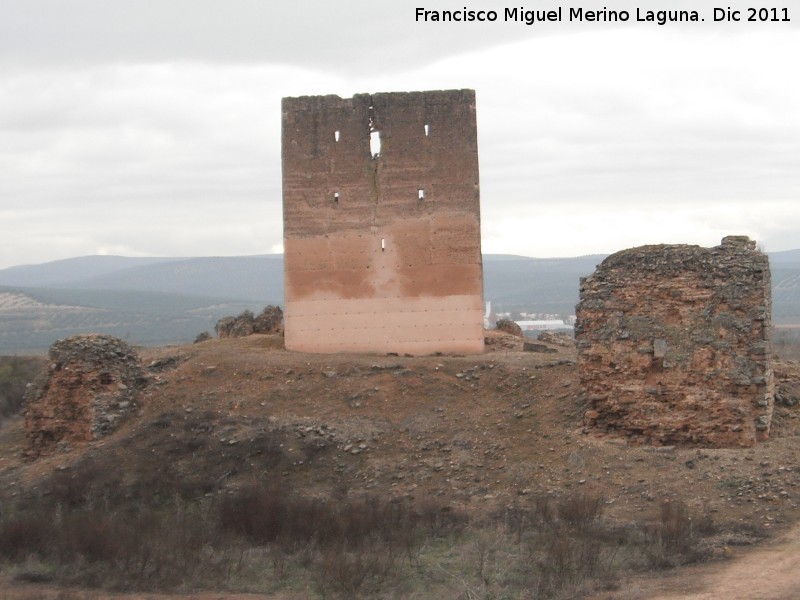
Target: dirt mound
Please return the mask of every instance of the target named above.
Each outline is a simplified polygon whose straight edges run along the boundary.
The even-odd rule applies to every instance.
[[[514,335],[497,329],[484,331],[484,338],[485,350],[487,353],[509,351],[522,351],[525,338]]]
[[[800,404],[800,367],[796,362],[784,361],[776,361],[775,366],[776,391],[775,396],[776,403],[783,406],[792,407]]]
[[[540,341],[552,345],[562,347],[575,347],[575,341],[572,336],[564,333],[548,331],[542,331],[537,338]]]
[[[72,527],[79,517],[111,528],[113,516],[99,518],[95,507],[126,520],[147,510],[161,518],[207,518],[212,509],[262,483],[291,491],[299,503],[320,500],[341,507],[378,497],[393,507],[411,506],[425,517],[424,531],[440,531],[448,517],[470,519],[468,532],[423,543],[392,597],[464,597],[464,582],[481,592],[486,585],[476,564],[484,556],[496,556],[484,572],[499,573],[519,568],[529,551],[519,540],[530,539],[536,553],[551,547],[524,523],[553,523],[553,513],[578,515],[591,506],[602,508],[602,515],[588,524],[593,541],[601,530],[635,541],[591,554],[615,569],[599,585],[620,585],[619,595],[605,588],[599,598],[653,598],[660,592],[628,596],[626,579],[651,564],[681,564],[661,532],[682,522],[683,540],[699,556],[720,559],[748,551],[745,547],[773,532],[786,531],[800,513],[800,408],[779,403],[770,442],[746,449],[649,448],[587,433],[573,348],[560,348],[557,353],[522,352],[523,339],[495,330],[485,333],[489,352],[478,356],[317,355],[285,351],[280,335],[258,335],[169,348],[140,350],[153,382],[141,393],[137,414],[107,438],[33,461],[20,461],[21,426],[12,422],[0,430],[0,502],[19,511],[44,502],[58,507],[59,519]],[[262,589],[286,574],[306,587],[277,586],[273,600],[319,597],[298,554],[273,555],[274,545],[248,554],[261,571],[234,571],[236,589]],[[178,532],[215,532],[208,521],[190,521],[186,529],[170,529],[157,520],[171,534],[159,544],[127,545],[152,550],[169,559]],[[413,573],[443,572],[439,565],[458,570],[458,577],[443,577],[434,592]],[[775,378],[794,388],[800,374],[798,364],[778,362]],[[521,597],[522,593],[498,576],[486,588],[493,597]],[[562,537],[572,561],[583,561],[585,540],[568,533]],[[15,597],[5,588],[23,589],[20,581],[3,581],[10,571],[0,572],[0,597]],[[215,545],[213,554],[198,550],[192,560],[204,561],[227,556]],[[535,553],[526,573],[555,563]],[[623,570],[621,555],[633,558],[633,572]],[[180,559],[202,573],[210,564]],[[50,536],[55,518],[44,512],[46,533]],[[564,499],[588,500],[567,510]],[[85,598],[112,597],[110,593],[90,591]],[[685,507],[685,512],[664,513],[669,505]],[[262,579],[242,579],[248,572],[264,574]],[[247,509],[242,517],[270,513]],[[217,596],[239,597],[221,587]],[[331,560],[311,569],[316,576]],[[441,563],[442,547],[453,548]],[[273,556],[285,556],[285,563],[272,563]],[[368,557],[381,554],[364,545]],[[499,346],[514,340],[516,350]],[[150,553],[146,565],[158,564]],[[355,554],[337,552],[349,561]],[[327,597],[358,597],[339,593]]]
[[[55,342],[48,353],[51,362],[44,380],[32,388],[27,400],[25,415],[25,428],[28,444],[27,455],[32,456],[49,453],[59,445],[95,440],[110,433],[135,409],[139,392],[146,381],[137,353],[125,342],[115,337],[103,335],[80,335]]]

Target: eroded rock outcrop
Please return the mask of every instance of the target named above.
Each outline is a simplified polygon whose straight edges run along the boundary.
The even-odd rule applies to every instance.
[[[236,317],[231,316],[220,319],[215,326],[215,331],[219,338],[242,337],[254,334],[277,334],[283,332],[283,311],[279,306],[267,305],[257,317],[251,311],[246,310]]]
[[[769,436],[775,389],[771,360],[771,319],[770,274],[768,258],[747,237],[729,236],[715,248],[683,245],[646,246],[619,252],[605,259],[592,276],[582,279],[576,326],[579,371],[583,395],[588,405],[584,420],[590,430],[623,434],[632,442],[655,444],[677,444],[716,447],[748,447]]]
[[[90,334],[76,336],[54,342],[49,351],[50,365],[44,379],[31,390],[26,401],[25,424],[29,456],[51,453],[59,444],[92,441],[110,433],[136,409],[139,392],[147,381],[136,352],[125,342],[112,336]]]
[[[521,327],[517,323],[512,320],[503,318],[497,321],[496,324],[496,329],[503,332],[520,337],[524,336]]]

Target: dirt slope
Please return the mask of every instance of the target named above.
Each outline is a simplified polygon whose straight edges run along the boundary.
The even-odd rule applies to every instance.
[[[724,561],[690,571],[676,579],[658,579],[646,589],[640,579],[596,598],[652,598],[673,588],[685,593],[715,593],[735,569],[744,587],[729,594],[696,598],[781,598],[790,596],[753,594],[769,582],[777,587],[784,571],[791,578],[800,550],[789,541],[748,554],[743,548],[766,535],[787,532],[797,519],[800,500],[800,409],[780,407],[770,441],[745,451],[628,447],[623,440],[597,438],[583,432],[573,349],[544,354],[519,351],[517,341],[501,336],[485,355],[424,357],[298,354],[284,351],[277,337],[257,335],[239,339],[213,340],[190,346],[142,350],[152,380],[143,397],[141,413],[108,438],[26,463],[19,455],[24,443],[20,421],[9,421],[0,432],[0,487],[5,494],[36,493],[41,478],[60,473],[67,479],[81,465],[115,474],[107,485],[140,487],[158,495],[158,482],[168,478],[208,493],[275,476],[308,494],[352,494],[363,490],[419,499],[437,497],[469,511],[486,514],[532,494],[559,494],[569,490],[588,490],[605,498],[605,516],[623,523],[657,518],[663,501],[684,500],[693,510],[708,512],[726,533],[714,540],[711,556],[747,555],[741,563]],[[780,370],[797,379],[798,365],[781,363]]]
[[[732,552],[729,561],[680,568],[660,577],[651,575],[636,577],[626,581],[620,591],[592,596],[587,600],[717,600],[745,599],[750,600],[795,600],[800,594],[800,526],[796,526],[777,540],[737,554]]]

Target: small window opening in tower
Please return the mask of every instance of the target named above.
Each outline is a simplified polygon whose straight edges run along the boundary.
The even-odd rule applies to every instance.
[[[385,251],[385,240],[383,237],[381,240],[381,250],[384,251]]]
[[[339,142],[340,138],[340,131],[338,130],[337,129],[334,133],[335,142]]]
[[[426,137],[429,136],[430,131],[430,127],[429,124],[425,124],[424,127],[424,133]]]
[[[334,202],[338,203],[339,201],[340,196],[339,192],[335,192],[334,195]]]
[[[381,142],[380,131],[370,131],[370,151],[373,158],[379,157],[381,152]]]
[[[420,200],[424,200],[425,198],[425,190],[420,188],[419,190],[418,188],[418,199]]]

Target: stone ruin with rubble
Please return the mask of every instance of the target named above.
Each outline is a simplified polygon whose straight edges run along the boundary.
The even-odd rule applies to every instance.
[[[124,341],[108,335],[88,334],[75,336],[55,342],[49,350],[50,364],[46,373],[29,391],[26,398],[25,427],[28,448],[26,454],[32,457],[67,448],[72,444],[96,440],[116,430],[136,409],[141,390],[147,382],[138,354]]]
[[[282,149],[285,285],[285,348],[313,352],[394,352],[418,355],[439,352],[479,353],[483,351],[483,289],[480,238],[479,180],[475,95],[472,89],[405,93],[358,94],[349,99],[331,95],[282,99]]]
[[[716,447],[749,447],[769,436],[774,398],[774,381],[771,360],[771,298],[769,258],[757,249],[755,243],[746,237],[729,236],[713,249],[687,245],[653,245],[622,251],[606,258],[592,276],[581,279],[576,328],[579,373],[583,396],[587,406],[584,421],[590,431],[627,437],[630,443]]]
[[[284,98],[282,106],[282,149],[285,274],[284,344],[288,350],[317,352],[478,353],[484,350],[482,272],[475,95],[471,89],[427,92]],[[591,277],[582,278],[575,330],[586,427],[591,431],[624,436],[632,443],[692,445],[714,447],[748,447],[769,436],[775,391],[771,360],[771,310],[769,261],[747,237],[729,236],[716,248],[681,245],[644,246],[610,255]],[[48,380],[29,397],[25,423],[31,455],[50,452],[57,444],[93,440],[110,432],[135,409],[138,392],[144,381],[137,356],[123,341],[105,336],[79,336],[53,345]],[[257,317],[250,314],[218,324],[219,337],[252,332],[261,317],[277,328],[280,320],[277,311]]]

